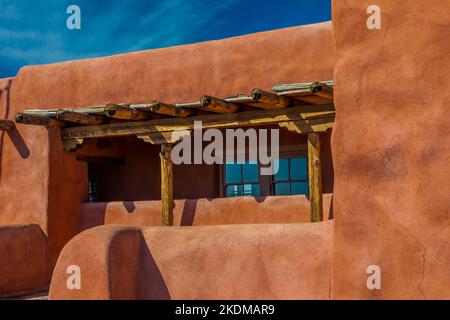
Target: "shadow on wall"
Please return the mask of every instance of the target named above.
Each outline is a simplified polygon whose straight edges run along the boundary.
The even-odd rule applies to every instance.
[[[140,260],[141,262],[139,267],[137,276],[138,284],[138,298],[146,300],[170,300],[171,298],[169,290],[167,286],[159,268],[141,232],[140,234],[140,247],[141,245]]]
[[[15,126],[7,132],[8,135],[16,149],[22,159],[27,159],[30,155],[30,151],[26,144],[24,140]],[[0,118],[4,119],[8,119],[10,110],[10,92],[12,85],[12,80],[8,80],[6,85],[2,88],[0,88],[0,101],[1,103],[3,96],[5,100],[5,111]],[[0,134],[0,180],[1,178],[2,160],[5,132],[1,131]]]

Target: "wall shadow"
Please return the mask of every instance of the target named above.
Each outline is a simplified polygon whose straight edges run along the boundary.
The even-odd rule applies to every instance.
[[[185,200],[182,214],[180,224],[182,226],[192,226],[195,218],[195,215],[198,202],[198,199],[189,199]]]
[[[140,263],[138,267],[137,281],[138,289],[138,299],[147,300],[170,300],[171,298],[169,290],[154,258],[144,238],[141,233],[140,248],[141,246],[140,255]]]
[[[17,129],[15,125],[13,128],[8,131],[7,132],[8,135],[16,149],[20,155],[22,159],[27,159],[30,155],[30,151],[26,144],[24,140]]]

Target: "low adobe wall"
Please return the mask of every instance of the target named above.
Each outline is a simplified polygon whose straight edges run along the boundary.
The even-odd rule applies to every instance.
[[[426,1],[401,1],[381,0],[375,1],[381,10],[381,30],[369,30],[366,26],[368,2],[356,0],[333,1],[333,18],[337,52],[335,74],[335,97],[336,119],[333,131],[332,146],[335,171],[334,199],[333,203],[336,241],[334,254],[332,294],[334,298],[391,299],[450,299],[450,164],[450,136],[449,132],[450,100],[450,2],[434,0]],[[366,286],[367,275],[366,270],[369,265],[378,265],[381,269],[381,290],[368,290]]]
[[[319,223],[297,224],[238,225],[195,227],[154,227],[144,228],[117,226],[101,226],[86,231],[78,235],[65,246],[58,260],[51,283],[49,299],[328,299],[330,293],[331,265],[333,228],[332,221]],[[65,270],[72,265],[80,266],[81,276],[80,281],[81,289],[68,289],[66,285],[68,275]]]
[[[8,297],[14,295],[20,295],[41,290],[45,290],[48,286],[49,277],[47,276],[46,263],[46,238],[39,225],[32,224],[26,225],[0,225],[0,297]]]
[[[272,223],[302,223],[311,221],[310,203],[306,196],[271,196],[263,198],[247,197],[188,200],[175,200],[174,215],[174,226],[189,226],[233,224]],[[80,230],[85,230],[92,227],[104,224],[115,224],[141,226],[158,226],[162,225],[161,212],[161,201],[138,201],[136,202],[82,203],[80,210]],[[323,201],[324,221],[332,217],[331,206],[332,194],[323,194]]]

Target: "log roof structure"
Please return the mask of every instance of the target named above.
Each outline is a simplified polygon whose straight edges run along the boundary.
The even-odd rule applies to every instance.
[[[83,108],[39,109],[27,110],[15,114],[15,121],[22,124],[39,125],[50,127],[61,127],[62,133],[63,146],[65,151],[73,151],[87,138],[131,136],[135,135],[147,142],[155,144],[174,143],[171,139],[173,131],[181,131],[192,130],[194,121],[202,121],[203,128],[225,128],[276,124],[298,133],[323,132],[332,128],[335,113],[333,103],[333,81],[318,81],[314,82],[273,85],[271,93],[257,88],[253,89],[249,95],[240,94],[230,98],[220,98],[204,95],[198,101],[172,104],[160,101],[136,104],[128,103],[109,103],[105,105]]]

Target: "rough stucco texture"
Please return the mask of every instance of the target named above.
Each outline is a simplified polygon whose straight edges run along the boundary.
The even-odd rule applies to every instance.
[[[335,234],[332,293],[332,298],[415,299],[450,298],[450,165],[450,133],[449,129],[450,103],[450,1],[403,1],[380,0],[375,3],[381,7],[382,30],[370,30],[366,29],[367,3],[355,0],[333,1],[333,18],[337,52],[335,75],[335,102],[337,113],[332,140],[332,147],[335,170],[334,200]],[[366,268],[370,265],[379,265],[382,273],[381,290],[368,291]]]
[[[154,227],[144,228],[117,226],[112,225],[96,227],[79,234],[66,245],[61,253],[52,279],[49,296],[50,299],[314,299],[328,299],[330,292],[330,264],[333,232],[332,221],[312,224],[246,225],[236,225],[184,227]],[[67,275],[66,271],[69,265],[79,265],[81,272],[81,290],[69,290],[66,285]]]

